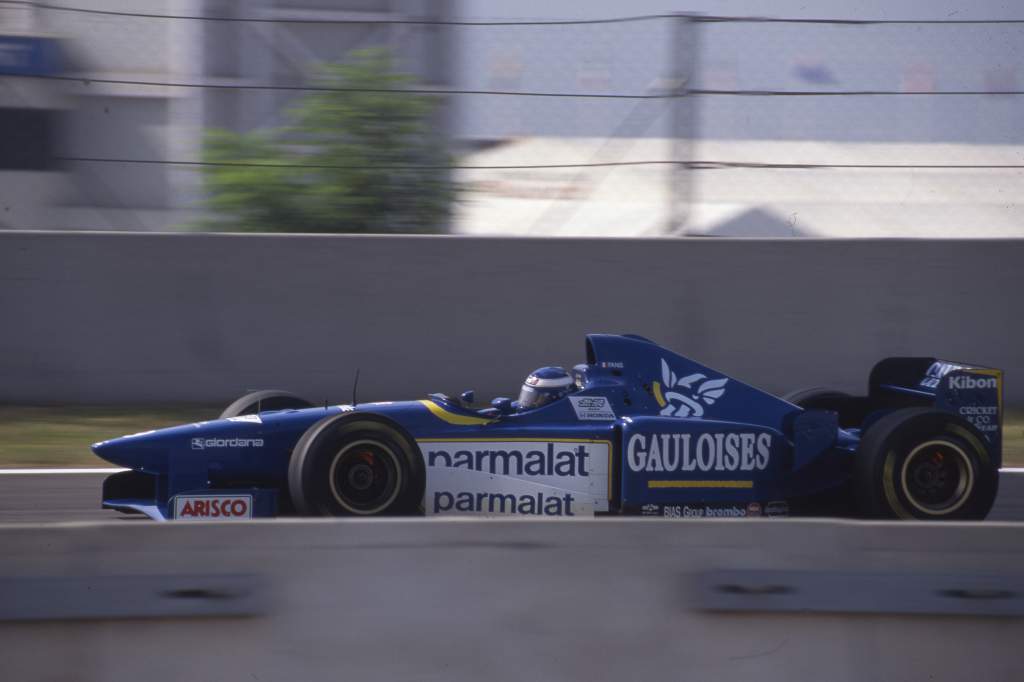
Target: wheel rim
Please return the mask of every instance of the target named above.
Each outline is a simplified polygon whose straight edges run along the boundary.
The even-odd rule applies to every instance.
[[[397,458],[390,448],[375,440],[360,440],[346,445],[333,457],[328,476],[333,497],[340,506],[350,513],[364,515],[379,513],[385,510],[398,496],[401,480],[401,471]]]
[[[969,456],[959,445],[945,440],[933,440],[916,446],[909,454],[904,461],[901,473],[901,483],[903,491],[908,500],[917,510],[930,515],[944,515],[954,512],[966,502],[973,488],[974,476]]]

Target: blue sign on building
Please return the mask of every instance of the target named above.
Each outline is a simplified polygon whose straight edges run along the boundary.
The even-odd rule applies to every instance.
[[[0,36],[0,75],[13,75],[42,76],[54,74],[60,72],[60,53],[59,44],[57,39],[31,36],[8,36]]]

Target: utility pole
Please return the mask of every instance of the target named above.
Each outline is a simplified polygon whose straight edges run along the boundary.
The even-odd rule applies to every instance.
[[[696,100],[691,93],[697,73],[698,45],[698,23],[691,14],[674,14],[672,18],[669,50],[671,69],[668,81],[671,112],[670,134],[671,138],[671,166],[668,175],[668,197],[666,235],[679,236],[684,233],[693,200],[693,179],[688,164],[692,159],[692,151],[697,132]]]

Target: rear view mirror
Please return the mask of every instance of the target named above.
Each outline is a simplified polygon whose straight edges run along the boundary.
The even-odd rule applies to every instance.
[[[492,407],[498,410],[502,415],[511,414],[514,410],[512,403],[514,402],[510,398],[502,397],[498,397],[491,401]]]
[[[463,404],[467,406],[471,406],[475,399],[475,394],[473,390],[467,390],[460,394],[460,399]]]

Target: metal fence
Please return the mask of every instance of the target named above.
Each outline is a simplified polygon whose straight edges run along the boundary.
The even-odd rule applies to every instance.
[[[310,78],[315,62],[345,60],[353,49],[380,44],[395,50],[402,68],[418,76],[415,92],[433,94],[444,103],[437,123],[455,157],[450,171],[463,188],[452,228],[471,233],[626,235],[703,234],[762,236],[1014,236],[1024,214],[1017,200],[1024,174],[1019,152],[1024,142],[1024,101],[1013,47],[1023,37],[1024,19],[872,20],[781,18],[662,14],[604,19],[476,20],[457,16],[453,3],[343,3],[346,9],[310,10],[292,1],[224,5],[168,1],[160,11],[140,12],[133,3],[109,2],[77,8],[34,2],[40,26],[69,37],[78,60],[70,73],[52,78],[77,101],[102,96],[105,109],[135,108],[128,127],[163,127],[165,138],[127,145],[124,121],[108,126],[98,114],[76,128],[63,158],[80,190],[65,204],[96,204],[109,209],[102,217],[119,228],[148,227],[144,209],[198,209],[203,191],[197,180],[199,133],[211,125],[243,130],[276,124],[297,98],[317,88]],[[140,206],[131,199],[144,176],[170,187]],[[148,111],[129,101],[155,97],[167,104]]]

